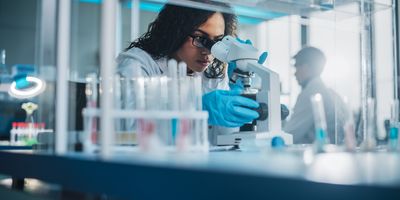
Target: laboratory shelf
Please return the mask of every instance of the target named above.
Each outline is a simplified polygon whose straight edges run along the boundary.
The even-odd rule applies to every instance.
[[[232,7],[234,13],[240,16],[268,20],[288,15],[297,15],[307,17],[326,19],[333,20],[340,20],[363,15],[363,14],[372,13],[392,8],[392,1],[358,0],[212,0],[209,2],[220,2],[229,3]],[[169,3],[190,7],[221,11],[228,11],[224,8],[219,6],[185,0],[170,0]],[[166,0],[145,0],[142,2],[149,2],[159,4],[165,4]],[[365,9],[364,9],[362,13],[360,8],[363,3]]]
[[[366,1],[356,0],[334,0],[336,1],[328,0],[255,0],[249,1],[237,0],[233,0],[232,3],[239,5],[252,7],[254,8],[263,9],[266,11],[271,11],[284,13],[292,15],[306,16],[311,17],[331,19],[342,19],[350,17],[359,16],[360,14],[360,4],[364,1],[364,6],[371,8],[365,11],[368,12],[375,12],[390,8],[392,6],[388,3],[381,3],[371,0],[364,0]],[[227,2],[232,2],[230,1],[224,1]]]
[[[302,157],[303,153],[283,152],[265,152],[261,153],[233,151],[217,151],[206,154],[172,154],[168,155],[146,154],[130,151],[121,151],[112,158],[105,160],[100,159],[95,156],[80,154],[68,154],[64,156],[59,156],[26,152],[0,151],[0,174],[9,175],[15,179],[28,178],[35,178],[50,183],[60,185],[63,189],[94,194],[104,194],[125,199],[263,199],[277,198],[282,199],[390,199],[400,195],[400,153],[339,153],[319,154],[314,157],[312,163],[307,163],[307,157]]]

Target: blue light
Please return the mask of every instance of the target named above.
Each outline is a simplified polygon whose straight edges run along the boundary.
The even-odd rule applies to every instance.
[[[85,3],[92,3],[99,4],[103,1],[101,0],[80,0],[80,2]]]
[[[156,12],[156,13],[160,12],[160,11],[164,5],[165,4],[151,3],[147,3],[144,2],[140,3],[140,10],[152,12]]]
[[[140,2],[139,8],[141,9],[139,10],[151,12],[156,12],[156,13],[160,12],[164,4],[156,3],[144,2]],[[132,2],[130,1],[123,5],[125,8],[130,9],[132,8]]]
[[[245,24],[256,25],[264,21],[265,20],[254,18],[242,16],[239,16],[238,18],[238,22],[241,24]]]

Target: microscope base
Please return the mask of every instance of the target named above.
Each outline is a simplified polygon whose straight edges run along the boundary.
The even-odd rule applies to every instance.
[[[267,132],[259,132],[249,131],[247,132],[240,132],[227,135],[218,135],[217,138],[217,145],[221,146],[228,145],[239,145],[241,141],[246,139],[247,140],[251,139],[260,140],[262,139],[265,140],[271,139],[276,136],[282,137],[282,138],[285,142],[286,145],[290,145],[293,144],[293,136],[290,134],[283,132],[277,133],[279,134]]]

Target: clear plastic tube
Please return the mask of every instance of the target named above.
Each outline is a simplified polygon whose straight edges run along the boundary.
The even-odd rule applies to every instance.
[[[185,76],[181,76],[179,79],[179,93],[180,111],[183,112],[188,112],[191,110],[190,107],[190,96],[189,92],[190,88],[190,78]],[[176,140],[177,144],[178,151],[184,151],[188,148],[190,140],[190,136],[189,133],[191,129],[190,123],[189,119],[182,118],[184,119],[180,119],[179,124],[180,129],[178,133],[177,142]],[[181,65],[181,62],[178,66],[178,68],[182,68],[182,66],[186,67],[186,65]],[[182,75],[181,71],[186,71],[180,69],[180,75]]]
[[[179,96],[178,75],[178,64],[176,60],[172,59],[168,61],[168,71],[170,79],[169,87],[170,99],[169,98],[170,104],[169,102],[170,107],[169,109],[173,111],[178,111],[179,109]],[[175,144],[176,137],[179,130],[178,124],[179,120],[175,118],[174,118],[172,119],[171,120],[171,135],[170,144],[173,145]]]
[[[191,79],[188,77],[181,77],[179,80],[179,96],[180,110],[183,111],[191,110],[191,106],[193,106],[190,100],[190,93]]]
[[[97,123],[97,119],[93,116],[88,116],[90,117],[85,117],[85,130],[84,145],[84,151],[89,153],[94,151],[95,146],[93,145],[97,144],[98,134]],[[97,74],[93,73],[91,73],[87,75],[86,80],[86,86],[85,91],[87,104],[86,102],[86,108],[90,109],[94,109],[97,108],[98,91],[97,80]]]
[[[182,62],[178,64],[175,60],[168,60],[167,73],[168,77],[164,76],[151,77],[147,78],[136,78],[134,82],[135,88],[136,111],[152,111],[140,114],[143,118],[135,116],[137,127],[139,145],[143,151],[153,153],[162,153],[171,150],[178,152],[197,151],[208,152],[208,127],[206,114],[202,109],[202,77],[198,76],[190,77],[186,75],[186,64]]]
[[[311,97],[312,108],[313,112],[314,119],[315,133],[315,140],[314,142],[316,149],[317,152],[323,151],[324,145],[330,142],[327,136],[327,129],[326,118],[324,108],[323,99],[321,94],[317,93],[317,94]]]
[[[160,120],[144,119],[138,119],[138,136],[140,147],[144,151],[158,152],[161,146],[160,137],[158,133],[160,128],[158,125]],[[158,101],[160,80],[159,77],[151,77],[144,80],[145,98],[145,102],[142,103],[145,105],[145,110],[160,110],[160,106]]]
[[[375,109],[375,100],[372,98],[368,98],[367,101],[367,122],[366,126],[367,128],[364,132],[364,137],[362,145],[361,145],[364,151],[370,151],[374,150],[376,146],[376,142],[375,135],[376,130]]]
[[[160,110],[165,111],[169,110],[169,90],[168,86],[169,78],[166,76],[161,76],[160,79],[159,84],[160,82],[159,88],[160,100],[159,105],[160,103]],[[171,125],[170,120],[164,119],[159,121],[159,133],[163,139],[165,145],[170,145],[172,140],[172,136]]]
[[[179,62],[178,67],[179,73],[179,77],[182,78],[186,77],[187,75],[187,64],[184,62]]]
[[[355,134],[354,118],[350,107],[349,105],[348,98],[344,98],[344,102],[346,106],[348,111],[346,121],[343,128],[344,130],[345,137],[344,139],[345,147],[347,151],[355,151],[356,146],[357,144]]]
[[[396,151],[398,148],[399,138],[398,140],[399,134],[399,101],[396,99],[394,99],[391,106],[391,113],[390,128],[388,138],[388,146],[389,150],[394,151]]]
[[[202,95],[201,80],[202,82],[201,76],[197,76],[193,78],[193,97],[194,95],[193,101],[195,108],[194,106],[194,110],[199,111],[203,110],[202,109]],[[205,144],[204,143],[202,136],[203,136],[201,126],[201,120],[199,120],[195,119],[193,123],[193,131],[192,129],[194,136],[194,144],[199,147],[200,147]]]
[[[125,80],[125,78],[120,76],[120,74],[114,74],[113,83],[113,88],[114,88],[113,92],[113,96],[114,100],[113,101],[114,105],[114,109],[122,109],[123,103],[121,100],[122,96],[122,85],[124,84]],[[114,141],[115,141],[117,145],[119,142],[118,138],[120,138],[124,130],[124,120],[117,118],[112,119],[114,120]]]

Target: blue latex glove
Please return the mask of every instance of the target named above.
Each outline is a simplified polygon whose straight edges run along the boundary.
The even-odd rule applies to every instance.
[[[230,78],[232,76],[233,72],[236,67],[236,62],[232,62],[228,63],[228,77]],[[259,65],[260,64],[263,64],[266,60],[268,56],[268,52],[263,52],[260,56],[258,60]],[[238,89],[243,89],[243,86],[240,80],[239,80],[235,83],[237,84],[229,84],[231,89],[240,88]],[[235,38],[240,42],[246,44],[251,44],[252,46],[252,42],[249,40],[242,40],[239,38]]]
[[[216,90],[206,94],[204,94],[202,98],[203,102],[203,109],[208,111],[209,115],[208,121],[209,125],[216,125],[228,127],[239,127],[246,123],[251,121],[259,117],[259,113],[249,108],[258,108],[259,104],[255,101],[251,99],[245,97],[239,96],[241,94],[241,90]]]

